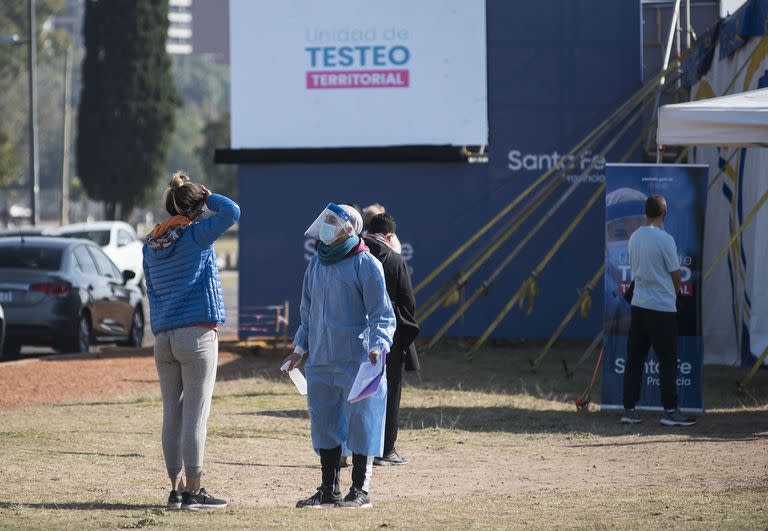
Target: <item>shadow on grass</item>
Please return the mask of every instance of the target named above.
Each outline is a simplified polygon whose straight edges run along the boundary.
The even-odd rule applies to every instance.
[[[313,469],[318,469],[321,467],[318,465],[301,465],[279,464],[253,463],[229,462],[218,461],[214,461],[213,464],[226,465],[242,467],[276,468],[290,468]]]
[[[535,342],[512,342],[484,347],[469,361],[464,356],[464,351],[456,341],[447,341],[428,352],[420,352],[422,370],[420,374],[404,373],[404,381],[407,386],[438,390],[465,391],[501,394],[521,394],[543,399],[571,403],[589,384],[596,361],[595,356],[576,369],[572,377],[566,377],[563,363],[573,370],[587,343],[578,341],[566,341],[556,344],[534,372],[528,362],[539,355],[542,345]],[[708,408],[761,407],[768,404],[768,371],[759,371],[746,393],[736,391],[736,383],[746,374],[746,369],[735,367],[705,366],[703,382],[704,407]],[[273,381],[286,382],[278,368],[283,358],[284,352],[263,351],[253,354],[243,354],[219,367],[218,380],[233,380],[242,378],[259,377]],[[591,394],[599,402],[601,373],[599,370],[596,384]]]
[[[145,456],[137,453],[119,454],[114,454],[98,452],[67,451],[50,450],[49,452],[53,454],[72,455],[96,456],[101,457],[105,457],[136,458],[140,458]]]
[[[21,507],[35,509],[58,510],[137,510],[154,509],[160,507],[143,504],[111,503],[91,502],[64,502],[58,503],[54,502],[46,503],[18,503],[4,502],[0,501],[0,509],[16,509]]]
[[[674,434],[693,440],[711,441],[768,439],[768,420],[764,413],[745,411],[717,412],[700,417],[696,426],[685,428],[672,428],[661,426],[658,422],[659,414],[643,414],[644,423],[630,427],[618,424],[619,414],[609,412],[591,413],[581,413],[574,411],[538,410],[499,406],[479,407],[463,407],[448,406],[419,408],[404,407],[400,409],[400,428],[415,430],[442,429],[478,432],[495,432],[529,434],[561,434],[584,433],[608,437],[632,434],[657,435],[667,435]],[[253,412],[255,414],[283,418],[308,419],[307,411],[302,409]],[[656,441],[647,440],[631,444],[648,444]],[[628,444],[619,441],[618,445]]]

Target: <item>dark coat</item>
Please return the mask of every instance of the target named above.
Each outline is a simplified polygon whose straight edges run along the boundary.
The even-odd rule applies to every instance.
[[[370,236],[363,236],[364,240],[370,251],[382,264],[385,278],[386,288],[394,309],[397,325],[393,340],[392,350],[388,358],[393,363],[404,363],[407,371],[420,371],[420,366],[417,353],[413,343],[419,332],[419,326],[415,319],[415,301],[409,272],[405,261],[402,256]]]

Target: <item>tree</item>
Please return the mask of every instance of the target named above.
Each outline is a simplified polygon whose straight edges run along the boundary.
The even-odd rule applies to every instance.
[[[20,162],[18,156],[11,143],[9,135],[4,131],[0,130],[0,187],[6,186],[13,183],[18,180],[18,176],[20,171]]]
[[[237,184],[235,167],[231,165],[222,165],[214,163],[215,150],[230,147],[230,112],[225,112],[218,119],[208,122],[203,131],[204,141],[197,151],[198,157],[207,177],[207,182],[214,190],[234,199],[237,199]]]
[[[51,16],[61,11],[64,5],[63,0],[36,0],[36,12],[39,61],[44,61],[47,56],[58,56],[67,45],[67,40],[62,32],[46,32],[45,41],[41,40],[41,28]],[[18,35],[22,39],[27,40],[29,27],[28,0],[0,2],[0,35]],[[9,45],[1,45],[0,50],[0,78],[11,78],[18,76],[20,72],[27,69],[27,49],[25,44],[22,49]]]
[[[28,53],[30,48],[27,43],[29,26],[28,0],[7,2],[0,2],[0,35],[18,35],[23,41],[18,44],[0,44],[0,115],[2,122],[0,145],[0,212],[10,200],[10,195],[17,193],[22,176],[30,174],[28,151],[29,145]],[[61,149],[61,100],[62,56],[70,41],[65,32],[60,30],[43,29],[47,20],[63,8],[64,0],[36,0],[38,52],[37,73],[39,143],[40,183],[41,189],[57,185],[60,179]],[[18,194],[26,201],[27,194]]]
[[[168,0],[86,0],[83,32],[86,54],[83,63],[82,87],[78,121],[77,156],[79,177],[90,197],[104,202],[106,217],[110,219],[127,219],[132,209],[163,174],[178,101],[171,78],[171,63],[165,48],[168,26]]]
[[[234,170],[230,168],[230,182],[226,184],[226,168],[217,168],[212,164],[214,148],[228,146],[228,131],[222,131],[223,137],[218,133],[217,126],[224,119],[228,128],[229,118],[222,115],[228,110],[229,78],[228,66],[219,64],[204,56],[174,56],[173,61],[173,73],[175,86],[183,101],[183,107],[177,114],[176,129],[174,133],[169,158],[168,173],[181,169],[186,170],[193,180],[208,184],[215,190],[228,195],[233,192]],[[212,140],[211,134],[217,135]],[[214,144],[220,141],[225,144]]]

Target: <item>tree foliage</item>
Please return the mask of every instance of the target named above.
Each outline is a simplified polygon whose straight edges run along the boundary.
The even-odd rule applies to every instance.
[[[48,57],[60,55],[63,50],[68,44],[66,35],[62,32],[47,32],[43,39],[40,30],[47,20],[53,15],[61,11],[64,4],[64,0],[36,0],[36,12],[38,44],[38,61],[44,61]],[[17,35],[23,40],[28,39],[29,23],[28,0],[12,0],[0,2],[0,35]],[[27,44],[5,44],[0,46],[0,78],[7,79],[14,77],[27,68]]]
[[[20,163],[18,155],[10,141],[9,135],[4,131],[0,130],[0,186],[6,186],[15,182],[18,178],[20,167]]]
[[[105,202],[105,217],[127,219],[131,211],[165,172],[169,144],[174,126],[175,108],[179,100],[172,83],[170,59],[165,48],[168,25],[168,0],[86,0],[83,35],[86,51],[82,69],[82,87],[78,120],[77,155],[79,177],[90,197]]]
[[[39,126],[40,183],[42,188],[61,175],[61,124],[62,64],[63,52],[71,41],[64,31],[42,31],[42,27],[51,16],[56,14],[63,8],[64,0],[36,0],[38,52],[38,108]],[[28,152],[29,148],[28,54],[29,48],[26,42],[0,44],[0,114],[2,121],[0,129],[0,187],[4,187],[3,193],[10,193],[10,188],[19,182],[23,174],[29,174]],[[0,35],[18,35],[22,42],[28,39],[29,20],[28,1],[17,0],[8,2],[0,2]]]
[[[237,199],[237,191],[236,168],[232,165],[214,164],[214,150],[228,148],[230,144],[230,113],[226,112],[217,119],[209,122],[203,130],[203,144],[196,150],[207,177],[207,181],[213,189],[233,199]]]
[[[206,184],[213,190],[236,198],[236,185],[233,167],[218,167],[213,164],[213,153],[215,148],[225,147],[229,145],[229,117],[227,113],[229,105],[229,68],[225,65],[219,64],[204,56],[175,56],[173,60],[173,74],[175,87],[183,102],[183,106],[178,113],[169,158],[168,173],[182,168],[196,181]],[[159,187],[155,192],[155,198],[162,191]]]

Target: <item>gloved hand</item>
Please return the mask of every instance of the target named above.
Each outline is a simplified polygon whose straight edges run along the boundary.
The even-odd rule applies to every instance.
[[[286,357],[281,365],[281,367],[288,363],[287,369],[281,369],[281,371],[287,378],[289,372],[298,366],[302,359],[303,355],[296,352],[293,352]]]

